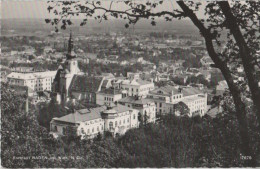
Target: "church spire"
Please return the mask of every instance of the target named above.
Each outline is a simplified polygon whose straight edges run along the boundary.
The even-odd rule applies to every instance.
[[[70,29],[70,35],[68,43],[68,48],[67,59],[69,59],[73,58],[72,54],[73,46],[72,31]]]

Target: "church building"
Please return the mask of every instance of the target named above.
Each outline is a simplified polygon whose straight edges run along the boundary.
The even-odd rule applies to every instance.
[[[90,76],[86,75],[82,72],[80,70],[78,66],[78,59],[76,55],[73,50],[73,43],[72,34],[70,31],[70,35],[68,43],[68,50],[66,56],[66,61],[59,66],[58,70],[53,82],[53,91],[56,95],[56,100],[57,98],[58,103],[65,103],[71,99],[82,100],[84,99],[88,102],[94,103],[95,105],[96,98],[95,93],[101,90],[101,87],[103,83],[104,79],[104,78]]]

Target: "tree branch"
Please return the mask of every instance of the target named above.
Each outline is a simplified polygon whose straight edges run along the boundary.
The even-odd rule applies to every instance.
[[[216,65],[216,67],[221,68],[227,64],[219,57],[219,56],[215,51],[213,44],[213,42],[212,42],[215,37],[214,36],[211,32],[210,34],[210,30],[206,28],[203,24],[197,17],[191,9],[182,1],[177,1],[178,4],[186,15],[191,19],[193,23],[199,30],[204,38],[206,43],[206,47],[209,54],[209,55],[212,59]]]
[[[103,7],[99,7],[92,4],[94,8],[90,10],[96,11],[94,10],[102,10],[106,12],[122,14],[128,15],[128,16],[132,17],[145,18],[149,18],[150,16],[155,17],[155,16],[158,17],[162,16],[167,15],[171,16],[175,18],[182,17],[186,17],[185,13],[179,11],[178,14],[172,13],[174,12],[164,11],[155,13],[151,13],[151,12],[147,10],[145,11],[135,8],[133,8],[141,14],[137,14],[126,12],[128,11],[123,11],[107,9]],[[74,12],[70,11],[72,12],[68,12],[68,14],[84,14],[88,12],[84,11],[80,11]]]

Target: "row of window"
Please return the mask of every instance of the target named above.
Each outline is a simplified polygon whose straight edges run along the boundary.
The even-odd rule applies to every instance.
[[[98,119],[94,120],[91,121],[87,122],[86,121],[86,125],[93,124],[99,122],[103,121],[101,120],[103,119]]]
[[[10,82],[13,83],[21,83],[19,82],[23,83],[23,81],[19,80],[12,80],[11,78]]]
[[[119,117],[131,114],[127,111],[128,112],[119,113]]]
[[[115,121],[115,127],[117,127],[118,125],[117,121]],[[110,127],[110,125],[113,126],[113,122],[110,122],[109,125]],[[130,122],[128,117],[127,119],[127,123],[129,123]],[[121,124],[122,124],[120,119],[119,123],[119,127]],[[125,118],[123,121],[123,124],[125,124]]]
[[[106,97],[104,97],[104,100],[107,101],[114,101],[114,98]]]
[[[51,79],[45,79],[46,83],[47,82],[51,81]],[[43,80],[44,79],[39,79],[38,78],[38,82],[42,82]],[[35,81],[35,80],[31,80],[31,83],[34,83]],[[36,81],[37,81],[37,80],[36,80]]]
[[[95,128],[93,126],[92,130],[88,129],[87,130],[87,134],[94,133],[95,133]],[[81,128],[81,132],[84,134],[85,133],[83,128]],[[97,126],[97,130],[96,131],[99,132],[100,131],[99,126]],[[102,124],[101,127],[101,131],[105,130],[104,129]]]
[[[181,95],[180,95],[175,96],[177,97],[173,96],[173,99],[177,99],[181,98]]]
[[[162,107],[162,103],[159,103],[159,107]],[[155,102],[156,108],[157,106],[157,102]]]
[[[152,86],[151,88],[145,88],[139,90],[141,91],[148,91],[153,90]]]
[[[153,89],[151,88],[142,88],[144,89],[140,89],[140,90],[140,92],[145,91],[147,91],[148,89],[148,91]],[[128,91],[129,91],[129,88],[124,88],[123,86],[123,90],[124,89]],[[134,88],[130,88],[133,93],[134,91]],[[137,88],[135,91],[138,92],[139,92],[139,88],[138,90]]]

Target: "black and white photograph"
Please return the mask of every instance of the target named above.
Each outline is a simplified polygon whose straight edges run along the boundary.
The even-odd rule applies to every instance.
[[[0,24],[1,34],[0,41],[1,99],[1,168],[235,168],[260,168],[260,1],[256,0],[247,1],[229,0],[221,1],[185,0],[36,0],[1,0]]]

